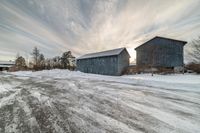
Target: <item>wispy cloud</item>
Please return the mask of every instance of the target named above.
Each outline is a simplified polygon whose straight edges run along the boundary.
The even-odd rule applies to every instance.
[[[134,48],[153,36],[159,35],[189,41],[199,35],[200,27],[200,0],[170,0],[166,1],[154,0],[88,0],[81,1],[83,0],[47,0],[43,1],[33,0],[26,1],[22,0],[15,0],[11,1],[3,0],[0,3],[0,47],[1,45],[0,54],[0,60],[10,59],[14,58],[17,52],[29,54],[34,46],[38,46],[47,57],[51,57],[56,55],[60,55],[63,51],[70,50],[77,56],[85,53],[121,47],[128,47],[134,60]]]

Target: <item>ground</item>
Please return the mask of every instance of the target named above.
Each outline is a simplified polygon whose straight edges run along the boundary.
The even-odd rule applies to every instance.
[[[104,76],[89,74],[85,74],[78,72],[72,72],[65,70],[51,70],[53,71],[30,72],[0,73],[0,133],[7,133],[79,133],[133,133],[137,132],[160,133],[176,132],[179,133],[195,133],[200,132],[200,76],[196,75],[155,75],[152,77],[147,74],[128,76],[115,77],[109,76]]]

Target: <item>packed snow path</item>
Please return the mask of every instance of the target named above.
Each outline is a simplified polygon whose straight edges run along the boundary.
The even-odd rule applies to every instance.
[[[116,81],[106,81],[101,79],[87,78],[76,76],[67,76],[63,78],[59,78],[46,74],[38,76],[29,75],[29,74],[23,76],[0,73],[0,133],[9,133],[13,132],[20,133],[84,133],[132,133],[136,132],[161,133],[171,132],[186,133],[195,133],[200,132],[200,92],[191,90],[171,89],[155,87],[149,87]]]

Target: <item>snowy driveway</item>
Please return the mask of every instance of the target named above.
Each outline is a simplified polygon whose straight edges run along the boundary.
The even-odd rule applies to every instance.
[[[23,133],[68,133],[102,133],[106,132],[115,133],[132,133],[136,132],[161,133],[175,132],[182,133],[195,133],[200,132],[200,92],[191,90],[171,89],[155,87],[149,87],[140,85],[121,82],[117,80],[115,81],[110,81],[94,78],[86,78],[79,76],[69,76],[59,78],[51,75],[44,72],[44,74],[36,75],[31,74],[22,75],[0,74],[0,133],[12,133],[10,132]]]

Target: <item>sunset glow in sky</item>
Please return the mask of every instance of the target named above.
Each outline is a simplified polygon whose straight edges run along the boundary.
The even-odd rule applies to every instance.
[[[77,57],[87,53],[122,47],[127,47],[132,57],[131,60],[134,60],[135,56],[134,48],[141,44],[145,41],[155,36],[161,36],[188,41],[193,39],[200,35],[200,0],[0,0],[0,60],[7,60],[14,59],[17,53],[19,53],[29,59],[33,47],[36,46],[44,53],[45,57],[51,57],[60,55],[65,51],[71,50],[73,54]]]

